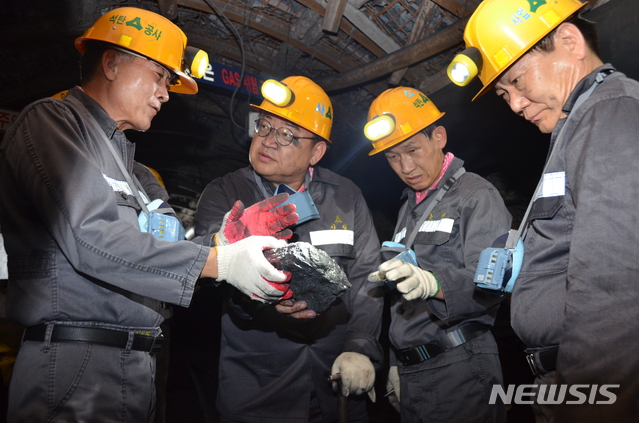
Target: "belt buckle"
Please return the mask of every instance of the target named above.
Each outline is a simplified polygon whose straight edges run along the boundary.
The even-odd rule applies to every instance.
[[[526,354],[526,359],[531,370],[534,376],[540,376],[540,373],[537,367],[534,354],[528,354],[527,356]]]
[[[410,359],[406,353],[401,351],[399,351],[397,355],[397,359],[405,366],[408,366],[410,361]]]

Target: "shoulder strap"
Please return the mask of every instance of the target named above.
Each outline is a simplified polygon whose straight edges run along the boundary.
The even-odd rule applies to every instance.
[[[404,244],[407,248],[411,248],[415,238],[420,228],[437,204],[461,176],[466,172],[465,168],[461,167],[446,181],[442,187],[432,199],[409,235]]]
[[[88,124],[92,125],[96,131],[102,138],[109,149],[117,164],[126,181],[129,185],[142,209],[144,213],[149,214],[149,210],[147,209],[146,204],[139,192],[140,187],[139,182],[136,184],[127,170],[120,156],[98,123],[95,119],[82,103],[73,97],[67,96],[65,100],[70,102],[84,115],[87,120]]]
[[[588,99],[598,85],[602,83],[607,76],[615,71],[611,69],[607,69],[599,72],[591,86],[577,98],[570,113],[566,119],[555,140],[555,145],[552,146],[547,159],[540,179],[523,217],[519,227],[516,231],[510,231],[505,247],[511,249],[515,248],[519,239],[524,238],[529,225],[528,216],[536,199],[540,196],[543,188],[544,175],[556,149],[556,143],[560,138],[567,123],[575,110]]]

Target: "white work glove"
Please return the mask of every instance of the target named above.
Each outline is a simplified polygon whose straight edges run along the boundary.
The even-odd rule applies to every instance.
[[[282,272],[274,268],[263,255],[263,250],[269,248],[286,247],[286,241],[264,236],[252,236],[225,246],[216,246],[218,271],[218,280],[223,280],[232,285],[251,298],[264,303],[270,303],[291,297],[293,293],[289,288],[290,273]]]
[[[343,352],[334,360],[331,372],[332,375],[340,374],[340,386],[342,394],[346,397],[352,394],[359,395],[372,390],[375,383],[375,368],[368,357],[363,354],[352,352]],[[375,400],[375,395],[368,394],[374,402]]]
[[[369,281],[375,281],[381,278],[385,278],[396,283],[398,292],[401,292],[406,300],[425,299],[437,295],[440,289],[439,283],[432,272],[423,270],[411,264],[398,259],[392,259],[381,264],[378,269],[378,272],[369,275]]]
[[[398,366],[391,366],[389,370],[387,382],[386,387],[387,392],[395,391],[391,394],[387,394],[389,401],[396,411],[401,412],[400,397],[400,382],[398,370]]]

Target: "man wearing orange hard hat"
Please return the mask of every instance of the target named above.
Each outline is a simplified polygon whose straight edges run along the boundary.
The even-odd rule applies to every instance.
[[[154,179],[150,172],[134,161],[134,145],[127,140],[123,130],[146,131],[171,91],[195,94],[198,86],[184,68],[191,56],[206,65],[206,53],[188,49],[186,35],[174,24],[160,15],[138,8],[116,8],[103,15],[75,43],[81,54],[82,85],[57,98],[42,99],[27,106],[6,134],[0,147],[0,219],[8,257],[7,319],[26,327],[9,388],[8,422],[76,421],[97,422],[153,422],[155,405],[155,356],[163,342],[160,326],[164,302],[189,307],[198,276],[222,279],[258,301],[271,302],[279,299],[288,286],[288,275],[275,269],[263,256],[263,249],[286,244],[272,236],[233,238],[234,243],[214,248],[184,240],[184,231],[176,217],[164,212],[161,200],[145,178],[135,178],[139,171]],[[261,214],[273,229],[272,233],[245,221],[242,209],[237,209],[220,230],[228,239],[232,233],[272,235],[296,219],[293,207],[281,207],[278,212]]]
[[[639,206],[639,142],[639,84],[599,58],[596,25],[584,18],[586,4],[578,0],[484,0],[469,19],[464,36],[467,48],[449,65],[449,75],[456,84],[464,85],[478,73],[483,86],[477,97],[492,89],[517,114],[551,135],[550,149],[539,185],[516,236],[523,244],[523,264],[512,293],[511,319],[514,330],[527,346],[527,359],[539,387],[534,406],[538,422],[635,422],[639,413],[639,340],[635,329],[639,320],[638,289],[639,265],[636,252],[639,245],[636,211]],[[542,392],[555,393],[550,402]]]
[[[438,121],[443,115],[430,99],[418,90],[408,87],[397,87],[383,92],[371,104],[364,133],[374,146],[369,155],[383,153],[391,167],[407,186],[402,197],[407,199],[400,210],[392,241],[382,243],[382,263],[377,270],[369,275],[370,282],[384,283],[391,291],[391,321],[389,336],[392,346],[387,386],[391,403],[401,414],[402,421],[414,423],[477,422],[504,422],[506,415],[503,402],[488,403],[488,393],[493,385],[501,385],[503,381],[497,346],[490,330],[494,322],[498,301],[481,304],[474,299],[473,275],[483,246],[509,231],[511,217],[495,187],[476,174],[465,171],[462,160],[444,151],[448,138],[446,128]]]
[[[373,396],[375,372],[384,357],[378,339],[381,326],[382,298],[369,296],[372,285],[366,279],[367,274],[378,266],[378,239],[371,215],[360,190],[353,182],[318,165],[330,144],[334,110],[330,99],[323,89],[306,77],[292,75],[280,81],[268,80],[260,87],[265,100],[252,108],[259,111],[249,152],[250,166],[228,174],[209,183],[200,197],[195,216],[195,232],[201,236],[217,232],[227,209],[238,199],[247,205],[266,200],[282,190],[291,191],[297,200],[299,220],[293,229],[292,241],[309,243],[313,247],[324,251],[343,271],[351,285],[350,289],[324,306],[323,310],[312,309],[312,297],[303,298],[291,281],[291,289],[276,306],[247,303],[236,289],[229,290],[222,320],[222,338],[219,369],[219,387],[216,403],[222,422],[334,422],[338,419],[337,395],[327,378],[340,374],[340,382],[335,386],[343,396],[350,397],[347,411],[349,422],[367,423],[366,392]],[[206,377],[204,371],[195,377]]]

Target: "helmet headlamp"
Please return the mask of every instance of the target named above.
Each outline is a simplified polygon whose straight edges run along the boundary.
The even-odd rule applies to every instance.
[[[294,95],[290,88],[285,84],[275,80],[269,79],[264,82],[261,88],[261,92],[264,98],[279,107],[286,107],[290,105],[294,100]]]
[[[261,92],[264,98],[260,105],[251,104],[252,109],[268,113],[291,122],[311,132],[320,138],[330,143],[330,137],[333,120],[333,108],[329,97],[321,87],[305,76],[290,76],[280,81],[269,79],[263,82],[261,86]]]
[[[190,70],[191,75],[197,78],[202,78],[207,70],[209,63],[209,58],[207,53],[203,50],[195,48],[196,47],[187,46],[184,53],[184,63],[186,68]]]
[[[393,133],[395,129],[396,124],[394,116],[390,114],[385,114],[374,117],[366,124],[364,128],[364,134],[370,141],[374,142],[387,136]]]
[[[482,66],[482,58],[479,50],[474,47],[469,47],[454,57],[447,69],[447,73],[452,82],[459,86],[465,86],[469,84],[471,80],[477,76]]]

